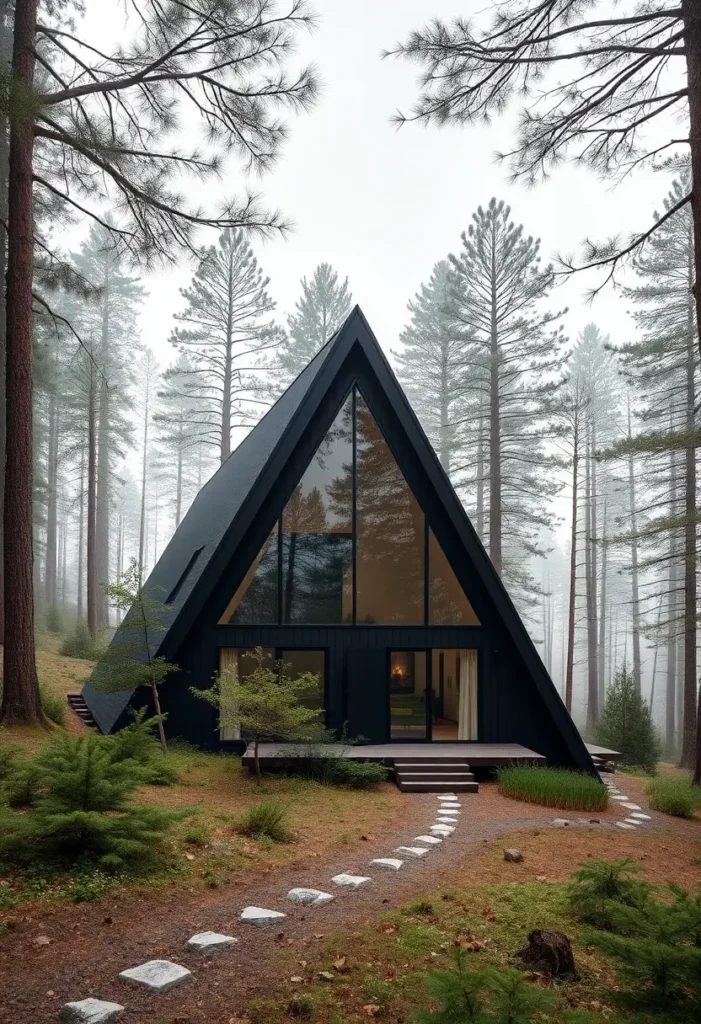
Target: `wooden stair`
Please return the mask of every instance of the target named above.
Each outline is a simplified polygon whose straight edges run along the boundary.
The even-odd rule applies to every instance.
[[[70,708],[79,719],[88,727],[95,727],[96,724],[88,707],[81,693],[73,693],[67,694],[67,700]]]
[[[468,763],[463,760],[439,760],[434,757],[394,758],[395,781],[399,789],[404,792],[478,792],[479,788]]]

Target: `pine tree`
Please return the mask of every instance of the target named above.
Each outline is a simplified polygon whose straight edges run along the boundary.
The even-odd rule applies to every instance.
[[[632,675],[624,666],[616,675],[608,691],[604,708],[595,729],[596,742],[623,753],[622,763],[641,767],[650,772],[655,772],[660,755],[660,749],[649,707],[641,695]]]
[[[455,314],[470,339],[465,361],[470,363],[472,387],[476,401],[471,405],[470,444],[465,446],[458,469],[475,466],[481,450],[488,475],[488,493],[485,497],[486,536],[491,561],[523,605],[532,604],[537,588],[529,569],[530,559],[544,552],[537,542],[542,529],[553,524],[548,505],[557,488],[555,469],[562,461],[548,452],[545,441],[557,433],[554,423],[562,362],[562,329],[556,325],[561,314],[541,308],[553,285],[553,268],[540,266],[540,244],[512,221],[510,208],[502,201],[491,200],[487,208],[478,207],[468,231],[462,234],[462,251],[450,257],[455,276]]]
[[[144,686],[150,689],[162,748],[166,754],[167,748],[158,688],[179,666],[151,653],[158,644],[158,634],[164,632],[163,618],[164,610],[162,596],[153,589],[143,588],[140,564],[133,558],[120,579],[106,586],[110,599],[117,608],[127,614],[118,625],[116,634],[100,661],[94,679],[94,686],[103,692],[112,692]]]
[[[294,313],[287,317],[288,336],[282,339],[277,346],[274,359],[270,370],[278,393],[282,392],[311,360],[338,328],[350,312],[352,300],[347,276],[341,283],[336,272],[329,263],[321,263],[316,268],[309,282],[306,277],[301,280],[302,295],[297,301]]]
[[[212,687],[204,690],[191,687],[191,692],[195,697],[205,700],[217,710],[219,728],[237,727],[253,741],[256,777],[260,782],[259,744],[267,740],[290,741],[311,738],[318,732],[318,707],[309,707],[305,703],[318,697],[321,682],[317,674],[305,672],[293,678],[288,674],[288,668],[283,661],[271,662],[259,647],[250,653],[256,662],[256,668],[248,675],[242,678],[225,668],[215,677]]]
[[[465,406],[470,394],[471,367],[466,359],[463,333],[456,321],[453,309],[454,296],[450,263],[444,260],[435,265],[428,283],[423,285],[409,306],[411,319],[400,335],[402,349],[394,353],[399,379],[446,472],[451,475],[455,458],[459,453],[465,428]],[[478,533],[482,532],[478,521]]]
[[[173,330],[170,340],[181,354],[188,357],[192,365],[187,378],[183,380],[183,391],[197,402],[202,411],[198,415],[203,431],[209,442],[219,448],[221,463],[230,455],[232,426],[250,426],[257,417],[255,408],[256,384],[253,373],[258,355],[272,345],[275,337],[270,316],[275,306],[267,290],[269,279],[264,277],[249,243],[241,230],[227,230],[221,234],[217,245],[202,252],[198,269],[189,287],[180,290],[187,303],[184,311],[175,314],[175,319],[185,326]]]

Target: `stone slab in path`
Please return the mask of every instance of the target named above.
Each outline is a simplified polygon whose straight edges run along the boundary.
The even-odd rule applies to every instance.
[[[459,824],[459,819],[455,818],[456,817],[438,816],[435,822],[445,825],[453,826]]]
[[[420,842],[424,843],[429,846],[438,845],[442,842],[442,839],[436,836],[425,835],[421,835],[414,838],[413,842]]]
[[[640,805],[638,805],[632,802],[623,802],[619,805],[627,810],[636,811],[640,811],[641,809]]]
[[[630,818],[635,819],[642,821],[648,821],[652,820],[650,815],[644,813],[636,812],[631,812]]]
[[[635,826],[641,825],[643,823],[639,820],[631,817],[628,817],[624,819],[625,824],[626,823]]]
[[[618,828],[629,830],[635,830],[636,826],[625,822],[626,821],[616,821],[615,824]]]
[[[372,878],[368,877],[355,875],[348,873],[342,873],[335,876],[331,879],[336,885],[357,888],[370,882]]]
[[[624,795],[620,794],[616,795],[615,795],[611,798],[613,799],[620,802],[621,801],[627,801],[628,797]]]
[[[430,851],[425,847],[417,847],[401,846],[396,848],[395,852],[404,856],[414,858],[420,858],[427,854]]]
[[[430,832],[439,836],[446,837],[452,834],[455,830],[455,826],[451,826],[442,824],[435,824],[430,827]]]
[[[282,912],[254,906],[247,906],[241,913],[240,918],[243,922],[252,924],[261,927],[276,924],[287,916]]]
[[[59,1020],[65,1024],[111,1024],[119,1019],[124,1011],[124,1007],[117,1003],[105,1001],[94,998],[88,998],[64,1004],[59,1013]]]
[[[552,825],[556,827],[566,827],[570,825],[570,820],[561,818],[557,818],[552,820]]]
[[[125,970],[120,973],[119,977],[131,983],[142,986],[151,991],[162,993],[170,990],[191,977],[191,972],[185,967],[166,960],[152,960],[136,967]]]
[[[209,954],[216,953],[233,946],[238,942],[238,938],[210,931],[206,931],[192,936],[187,943],[187,948],[192,952],[204,954]]]
[[[398,871],[401,868],[404,862],[402,860],[395,858],[376,858],[371,861],[371,865],[376,865],[385,869]]]
[[[290,890],[287,895],[288,899],[294,903],[313,906],[320,906],[330,902],[336,898],[333,895],[316,889],[310,888],[298,887]]]

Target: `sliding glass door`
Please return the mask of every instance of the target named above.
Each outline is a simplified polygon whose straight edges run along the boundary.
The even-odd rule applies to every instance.
[[[389,704],[390,740],[438,741],[478,740],[477,694],[477,651],[473,649],[436,649],[429,651],[394,651],[390,653],[388,686]]]

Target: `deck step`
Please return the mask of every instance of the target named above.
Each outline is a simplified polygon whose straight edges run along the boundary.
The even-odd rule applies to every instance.
[[[96,724],[90,711],[81,693],[68,693],[67,698],[69,706],[76,716],[88,727],[94,727]]]
[[[397,785],[401,792],[440,792],[442,791],[460,793],[477,793],[479,790],[479,785],[476,781],[468,782],[448,782],[444,783],[432,781],[410,781],[397,779]]]
[[[423,759],[419,758],[395,759],[394,766],[396,784],[402,792],[477,792],[479,788],[468,763],[464,760],[453,759],[449,760],[439,760],[435,757]]]

